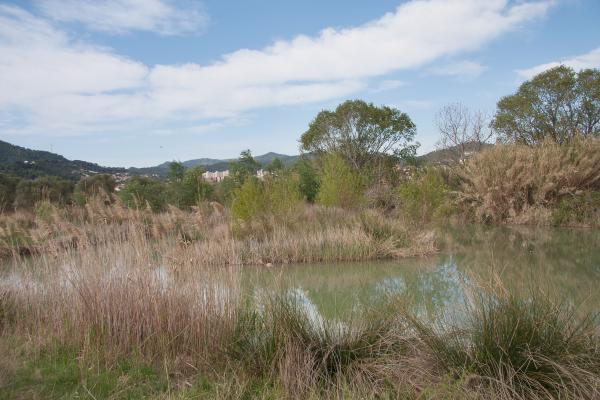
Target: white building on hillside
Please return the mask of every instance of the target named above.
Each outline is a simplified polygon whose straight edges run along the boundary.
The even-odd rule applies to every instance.
[[[216,171],[212,172],[208,171],[203,173],[202,175],[204,180],[212,182],[221,182],[224,178],[229,176],[229,172],[230,171],[227,170],[223,171]]]

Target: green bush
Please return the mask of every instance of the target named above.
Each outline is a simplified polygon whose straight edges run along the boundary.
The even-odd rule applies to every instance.
[[[264,181],[261,181],[256,178],[247,179],[241,188],[237,189],[234,194],[234,199],[232,205],[232,210],[235,217],[247,221],[254,218],[266,215],[272,215],[280,217],[288,217],[296,211],[302,202],[301,195],[298,186],[298,177],[290,173],[282,173],[278,176],[266,177]]]
[[[12,209],[14,206],[16,188],[20,182],[20,178],[19,178],[4,174],[0,174],[0,212]]]
[[[198,204],[202,201],[207,200],[212,194],[214,187],[204,180],[202,176],[204,170],[200,167],[195,167],[190,169],[185,170],[181,176],[181,179],[171,181],[168,185],[168,191],[169,203],[181,208],[187,209]]]
[[[116,183],[112,175],[106,174],[99,174],[82,178],[75,187],[74,194],[74,198],[77,203],[81,205],[85,204],[89,198],[100,196],[106,196],[110,202],[116,187]]]
[[[119,193],[119,196],[125,205],[132,208],[143,208],[148,206],[154,211],[162,211],[166,205],[166,185],[162,182],[152,178],[135,176],[129,179]]]
[[[444,180],[440,172],[433,168],[427,168],[424,172],[418,173],[417,176],[407,181],[400,186],[398,190],[400,201],[400,206],[405,215],[411,219],[418,222],[429,222],[440,217],[448,214],[449,210],[449,202],[447,188]]]
[[[316,199],[320,203],[329,206],[336,206],[346,208],[356,208],[363,204],[364,200],[363,192],[365,187],[363,177],[353,170],[340,155],[334,154],[329,154],[324,157],[320,182],[320,187]]]
[[[316,200],[317,194],[319,190],[319,182],[317,173],[314,167],[310,161],[305,159],[301,159],[295,166],[294,170],[297,172],[299,179],[298,185],[301,196],[307,201],[312,203]]]
[[[15,207],[20,208],[32,209],[38,203],[44,201],[59,205],[64,205],[71,202],[73,191],[73,184],[69,181],[56,177],[39,177],[33,180],[23,180],[18,183],[15,190]]]
[[[257,216],[264,214],[267,209],[267,204],[264,187],[263,183],[256,178],[253,177],[246,180],[242,186],[234,192],[233,196],[232,209],[233,215],[237,218],[247,221]]]

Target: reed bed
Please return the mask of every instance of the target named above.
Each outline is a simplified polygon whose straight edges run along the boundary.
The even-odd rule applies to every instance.
[[[219,267],[202,265],[194,259],[194,251],[172,252],[172,244],[147,239],[141,242],[127,241],[64,251],[59,258],[46,253],[39,255],[30,263],[20,258],[0,282],[0,344],[15,358],[35,363],[52,353],[51,366],[64,359],[76,366],[70,379],[75,388],[90,390],[91,396],[114,398],[127,397],[119,386],[132,370],[123,368],[124,359],[144,365],[167,383],[151,390],[153,396],[168,398],[346,398],[597,399],[600,394],[600,339],[596,317],[537,293],[518,296],[507,292],[500,285],[490,288],[475,285],[460,319],[428,319],[414,312],[409,299],[396,296],[385,297],[375,306],[360,309],[344,319],[325,319],[300,292],[281,289],[242,292],[239,266]],[[11,398],[36,393],[30,383],[18,388],[10,384],[21,367],[17,365],[0,372],[0,395]],[[100,388],[85,385],[104,370],[126,374],[102,392]],[[135,380],[127,388],[137,388]]]
[[[110,206],[98,201],[89,203],[84,207],[57,208],[49,204],[41,204],[35,212],[21,212],[0,215],[0,256],[9,257],[34,254],[59,254],[68,249],[82,249],[105,244],[130,242],[143,247],[146,240],[167,241],[175,245],[176,251],[188,252],[195,262],[204,265],[236,265],[333,261],[354,261],[430,254],[436,251],[434,234],[426,231],[418,231],[396,219],[386,217],[375,211],[350,211],[320,206],[304,205],[293,215],[280,218],[269,214],[247,222],[235,220],[227,210],[212,209],[208,204],[186,212],[171,206],[166,212],[158,213],[143,209],[129,209],[118,203]]]

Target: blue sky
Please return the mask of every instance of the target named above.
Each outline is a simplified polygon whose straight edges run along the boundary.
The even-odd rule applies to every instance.
[[[438,136],[434,121],[438,108],[456,100],[492,115],[499,97],[512,93],[522,81],[549,66],[563,63],[578,68],[600,68],[600,0],[447,0],[369,1],[341,0],[289,2],[269,0],[181,0],[0,0],[0,139],[35,149],[51,150],[72,159],[81,159],[112,166],[148,166],[175,159],[184,160],[203,157],[229,158],[248,148],[258,155],[269,151],[298,154],[298,138],[321,109],[332,109],[343,100],[358,98],[378,104],[395,106],[408,113],[417,126],[421,154],[434,149]]]

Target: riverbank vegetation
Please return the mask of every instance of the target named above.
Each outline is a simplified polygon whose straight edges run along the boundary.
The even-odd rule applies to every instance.
[[[181,163],[172,162],[168,180],[137,176],[119,184],[109,175],[97,174],[75,183],[50,176],[27,181],[0,175],[0,256],[11,265],[0,281],[0,351],[9,356],[0,359],[0,398],[348,398],[597,399],[600,395],[600,341],[596,316],[542,292],[514,293],[497,282],[490,286],[472,281],[461,317],[419,313],[408,297],[384,296],[376,306],[358,309],[347,319],[327,319],[314,310],[299,293],[282,290],[245,293],[240,283],[242,266],[383,259],[430,255],[438,251],[435,230],[440,225],[473,223],[578,226],[600,227],[600,141],[599,72],[556,67],[524,83],[517,93],[501,100],[493,120],[455,104],[444,109],[438,120],[447,157],[432,163],[416,157],[415,126],[405,112],[356,100],[343,102],[335,110],[320,112],[300,139],[303,156],[293,167],[274,160],[258,178],[259,165],[248,150],[229,166],[230,176],[219,182],[205,182],[200,167],[185,169]],[[499,135],[497,144],[487,143],[493,133]]]
[[[490,287],[473,278],[466,291],[469,300],[448,315],[422,314],[407,294],[389,294],[370,306],[358,307],[349,316],[327,319],[299,292],[282,289],[244,292],[239,268],[200,267],[199,253],[152,240],[128,241],[61,253],[60,257],[37,256],[29,263],[22,261],[0,285],[0,341],[5,355],[0,362],[0,397],[5,398],[348,398],[595,399],[600,393],[600,341],[595,316],[540,291],[508,291],[497,281]]]

